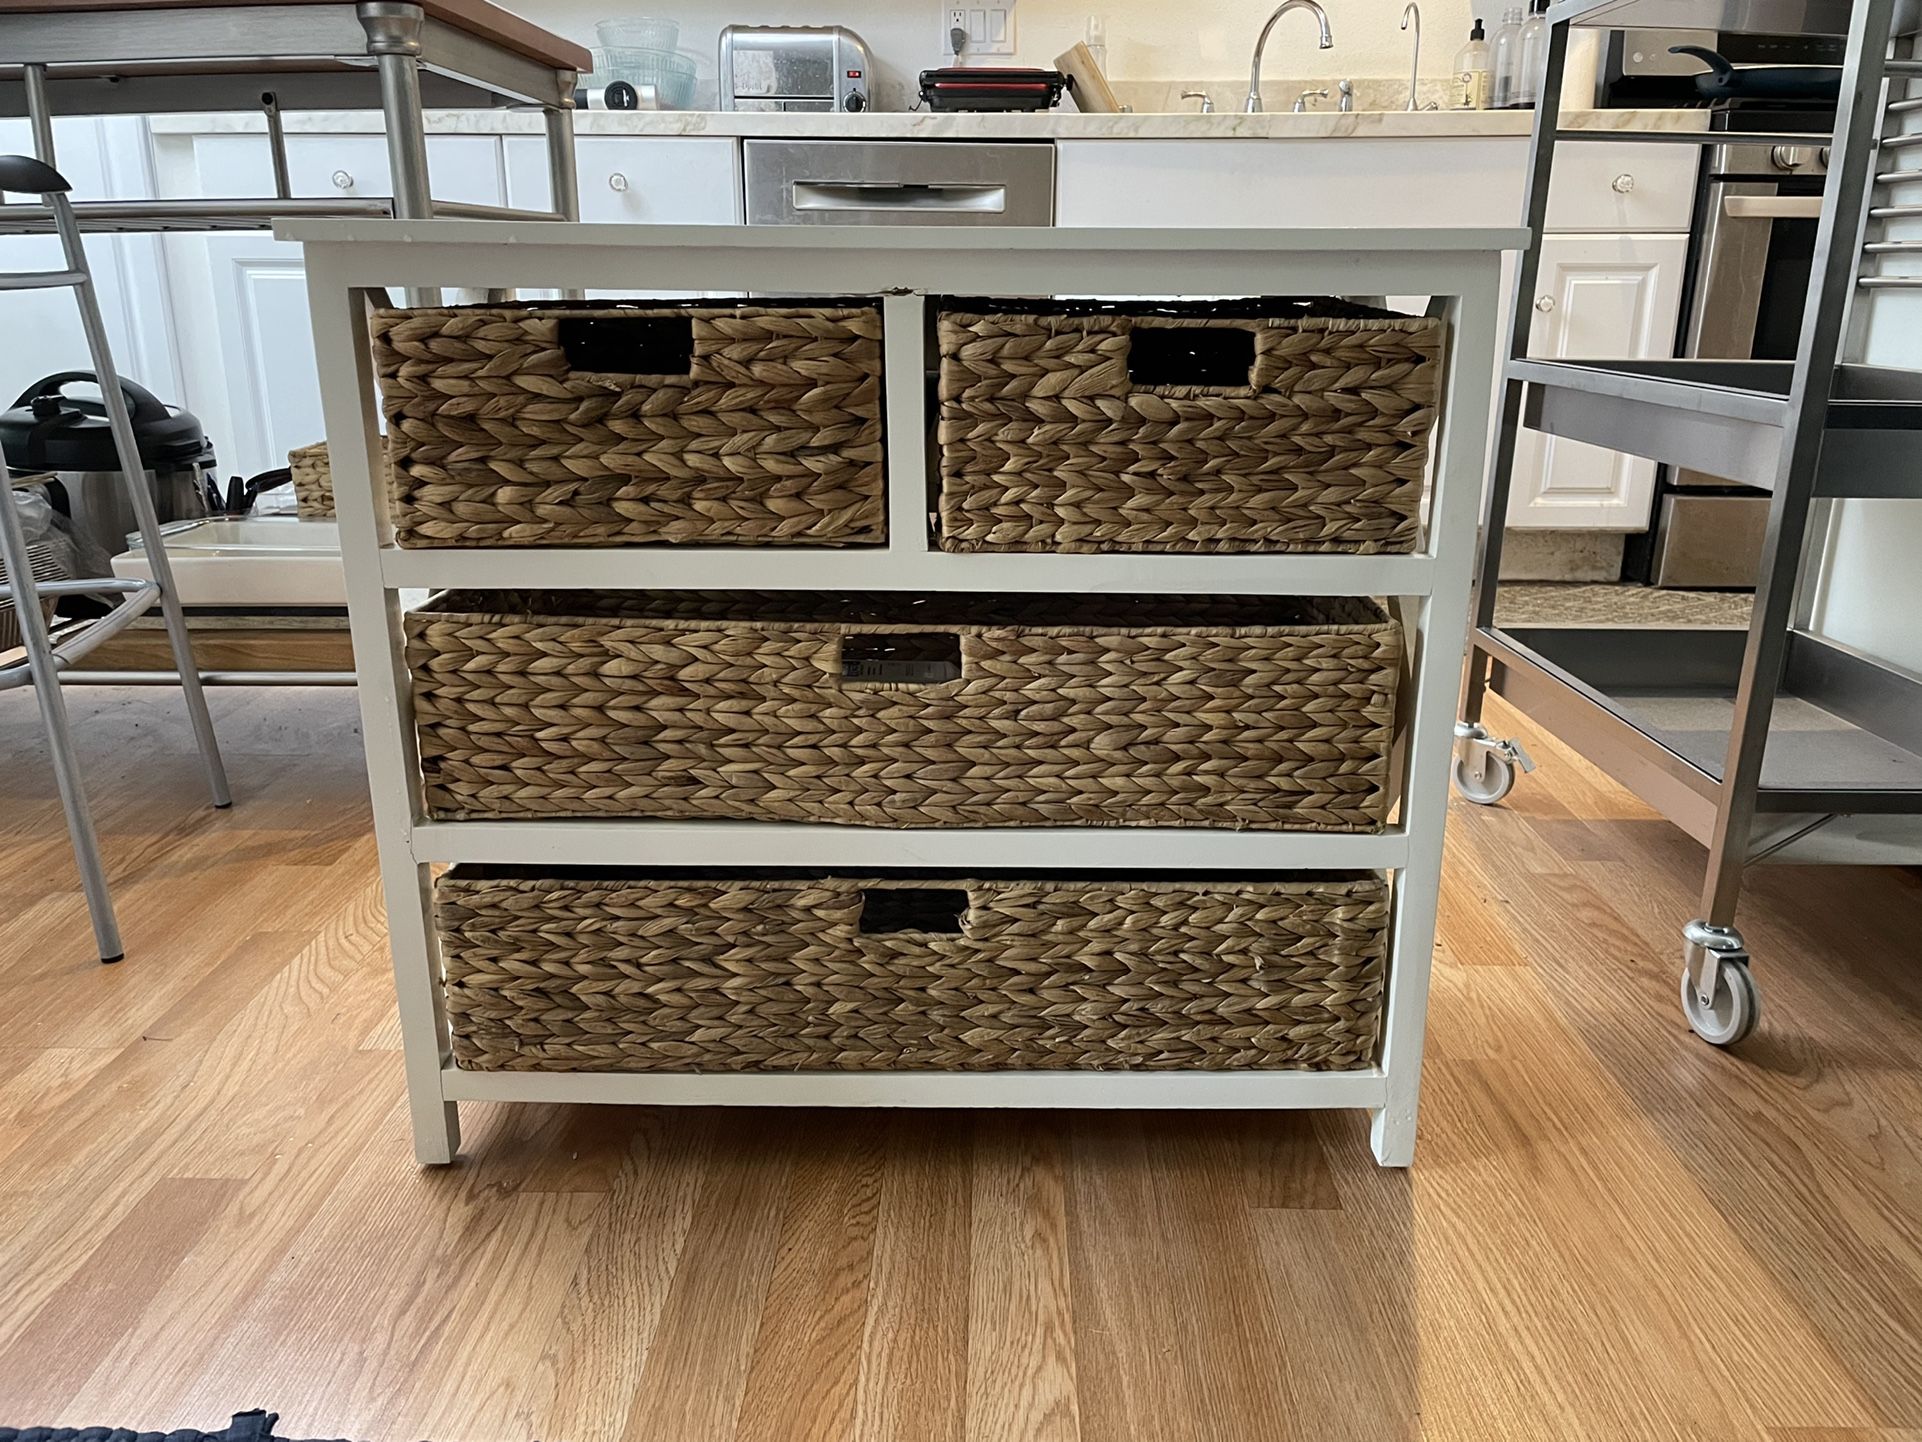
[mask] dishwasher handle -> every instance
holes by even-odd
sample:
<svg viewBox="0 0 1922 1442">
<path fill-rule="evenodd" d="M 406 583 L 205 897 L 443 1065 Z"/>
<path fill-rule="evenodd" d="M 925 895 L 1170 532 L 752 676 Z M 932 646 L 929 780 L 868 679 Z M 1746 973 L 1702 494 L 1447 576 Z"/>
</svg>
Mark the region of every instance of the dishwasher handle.
<svg viewBox="0 0 1922 1442">
<path fill-rule="evenodd" d="M 934 183 L 798 180 L 791 185 L 791 204 L 794 211 L 902 211 L 977 214 L 1002 214 L 1007 209 L 1007 186 L 1000 183 Z"/>
</svg>

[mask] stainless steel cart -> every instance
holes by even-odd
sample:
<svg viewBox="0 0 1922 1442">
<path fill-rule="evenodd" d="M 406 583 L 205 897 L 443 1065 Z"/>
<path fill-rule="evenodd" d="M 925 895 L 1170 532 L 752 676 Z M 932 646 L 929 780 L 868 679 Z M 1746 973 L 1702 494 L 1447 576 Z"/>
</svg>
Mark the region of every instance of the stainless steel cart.
<svg viewBox="0 0 1922 1442">
<path fill-rule="evenodd" d="M 1917 59 L 1918 0 L 1561 0 L 1550 8 L 1551 40 L 1531 151 L 1525 207 L 1535 243 L 1523 258 L 1514 295 L 1492 482 L 1488 490 L 1453 780 L 1460 795 L 1486 805 L 1501 800 L 1529 761 L 1516 742 L 1489 736 L 1480 719 L 1489 688 L 1532 715 L 1710 849 L 1700 916 L 1683 927 L 1682 1004 L 1693 1030 L 1718 1046 L 1738 1042 L 1755 1027 L 1760 1001 L 1735 913 L 1746 866 L 1764 860 L 1875 862 L 1922 859 L 1922 681 L 1812 633 L 1811 538 L 1824 535 L 1828 504 L 1845 497 L 1922 497 L 1922 372 L 1860 364 L 1869 299 L 1878 290 L 1922 288 L 1920 205 L 1897 202 L 1922 180 L 1922 59 Z M 1846 55 L 1799 352 L 1794 362 L 1697 360 L 1579 361 L 1530 359 L 1526 345 L 1554 154 L 1561 143 L 1623 139 L 1625 132 L 1562 130 L 1557 121 L 1570 26 L 1846 36 Z M 1751 622 L 1745 637 L 1736 632 L 1498 627 L 1496 597 L 1517 433 L 1523 426 L 1766 488 L 1771 499 Z M 1635 140 L 1709 145 L 1725 138 L 1709 133 L 1635 132 Z M 1744 144 L 1808 145 L 1819 136 L 1743 134 Z"/>
</svg>

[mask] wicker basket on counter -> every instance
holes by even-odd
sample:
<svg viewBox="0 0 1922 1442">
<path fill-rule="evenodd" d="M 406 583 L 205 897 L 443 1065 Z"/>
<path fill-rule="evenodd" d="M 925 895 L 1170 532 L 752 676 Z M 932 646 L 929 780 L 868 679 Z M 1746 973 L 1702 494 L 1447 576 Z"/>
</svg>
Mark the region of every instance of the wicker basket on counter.
<svg viewBox="0 0 1922 1442">
<path fill-rule="evenodd" d="M 1443 322 L 1340 301 L 1271 298 L 1246 301 L 1067 303 L 949 299 L 939 309 L 939 544 L 948 551 L 1409 552 L 1417 545 L 1423 476 L 1437 406 Z"/>
<path fill-rule="evenodd" d="M 288 452 L 288 465 L 295 497 L 298 518 L 305 520 L 333 520 L 336 516 L 335 501 L 327 442 L 321 441 Z"/>
<path fill-rule="evenodd" d="M 1402 642 L 1398 627 L 1374 601 L 1350 598 L 830 594 L 796 592 L 444 593 L 404 618 L 427 809 L 440 818 L 591 816 L 776 819 L 898 827 L 1025 825 L 1176 826 L 1372 831 L 1383 825 Z"/>
<path fill-rule="evenodd" d="M 461 865 L 439 878 L 435 905 L 455 1063 L 470 1070 L 677 1072 L 1076 1069 L 1353 1069 L 1373 1063 L 1381 1021 L 1389 889 L 1381 877 L 1167 882 L 1081 877 L 1069 880 L 915 878 L 879 880 L 798 874 L 546 875 Z"/>
<path fill-rule="evenodd" d="M 877 301 L 838 300 L 815 302 L 553 302 L 377 312 L 372 321 L 373 348 L 388 426 L 393 522 L 402 547 L 841 544 L 879 544 L 886 540 L 881 414 L 881 319 Z"/>
</svg>

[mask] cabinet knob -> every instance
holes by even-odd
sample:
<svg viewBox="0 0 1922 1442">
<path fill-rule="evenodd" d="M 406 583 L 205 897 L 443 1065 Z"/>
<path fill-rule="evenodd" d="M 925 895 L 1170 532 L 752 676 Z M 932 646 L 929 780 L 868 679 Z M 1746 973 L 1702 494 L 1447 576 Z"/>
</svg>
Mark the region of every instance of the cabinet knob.
<svg viewBox="0 0 1922 1442">
<path fill-rule="evenodd" d="M 355 183 L 353 176 L 345 170 L 335 170 L 330 177 L 331 182 L 334 187 L 341 190 L 347 190 L 352 189 Z"/>
<path fill-rule="evenodd" d="M 1534 308 L 1539 312 L 1545 314 L 1553 312 L 1557 306 L 1553 297 L 1548 295 L 1540 295 L 1534 303 Z"/>
<path fill-rule="evenodd" d="M 610 189 L 615 192 L 627 192 L 630 187 L 629 181 L 625 174 L 620 172 L 614 172 L 609 175 L 608 184 Z"/>
<path fill-rule="evenodd" d="M 1635 177 L 1629 173 L 1623 173 L 1615 176 L 1611 183 L 1611 188 L 1615 193 L 1627 194 L 1633 191 L 1635 187 Z"/>
</svg>

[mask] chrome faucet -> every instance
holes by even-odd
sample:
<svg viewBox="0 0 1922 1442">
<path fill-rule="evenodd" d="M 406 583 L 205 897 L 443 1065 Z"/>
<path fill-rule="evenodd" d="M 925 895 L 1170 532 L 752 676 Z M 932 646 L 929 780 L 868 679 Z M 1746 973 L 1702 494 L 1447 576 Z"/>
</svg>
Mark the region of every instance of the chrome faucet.
<svg viewBox="0 0 1922 1442">
<path fill-rule="evenodd" d="M 1354 91 L 1352 79 L 1342 79 L 1337 82 L 1339 95 L 1338 108 L 1339 113 L 1352 113 L 1354 109 Z"/>
<path fill-rule="evenodd" d="M 1214 107 L 1211 95 L 1208 91 L 1192 90 L 1181 92 L 1181 99 L 1198 99 L 1202 102 L 1198 108 L 1198 113 L 1207 114 L 1213 113 Z"/>
<path fill-rule="evenodd" d="M 1406 111 L 1413 112 L 1419 108 L 1417 98 L 1422 38 L 1421 11 L 1415 0 L 1409 0 L 1402 13 L 1400 28 L 1404 31 L 1409 30 L 1412 17 L 1414 45 Z"/>
<path fill-rule="evenodd" d="M 1313 100 L 1328 97 L 1330 92 L 1324 87 L 1307 89 L 1300 92 L 1292 107 L 1292 112 L 1296 114 L 1313 113 Z"/>
<path fill-rule="evenodd" d="M 1319 29 L 1318 49 L 1332 48 L 1332 35 L 1327 14 L 1318 0 L 1284 0 L 1270 16 L 1261 30 L 1253 51 L 1250 84 L 1244 107 L 1245 113 L 1262 113 L 1261 76 L 1264 49 L 1270 34 L 1281 17 L 1292 10 L 1301 9 L 1310 12 L 1316 19 Z"/>
</svg>

